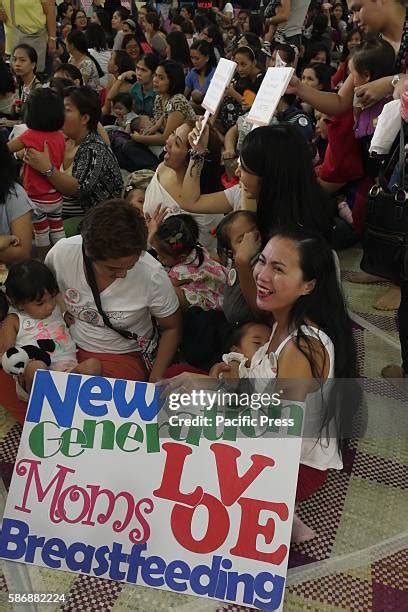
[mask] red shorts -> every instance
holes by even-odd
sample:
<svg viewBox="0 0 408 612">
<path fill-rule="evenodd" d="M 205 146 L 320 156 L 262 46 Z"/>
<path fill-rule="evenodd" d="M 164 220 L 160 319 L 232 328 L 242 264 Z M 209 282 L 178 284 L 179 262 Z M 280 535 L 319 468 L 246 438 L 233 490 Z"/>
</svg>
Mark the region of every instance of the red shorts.
<svg viewBox="0 0 408 612">
<path fill-rule="evenodd" d="M 110 354 L 90 352 L 79 348 L 77 354 L 79 363 L 91 358 L 98 359 L 102 364 L 102 376 L 109 378 L 119 378 L 127 380 L 140 381 L 146 381 L 149 377 L 139 353 L 136 352 L 124 354 Z"/>
<path fill-rule="evenodd" d="M 208 372 L 206 371 L 187 364 L 174 364 L 168 367 L 165 373 L 164 378 L 169 379 L 167 378 L 172 378 L 184 372 L 200 374 L 208 374 Z"/>
</svg>

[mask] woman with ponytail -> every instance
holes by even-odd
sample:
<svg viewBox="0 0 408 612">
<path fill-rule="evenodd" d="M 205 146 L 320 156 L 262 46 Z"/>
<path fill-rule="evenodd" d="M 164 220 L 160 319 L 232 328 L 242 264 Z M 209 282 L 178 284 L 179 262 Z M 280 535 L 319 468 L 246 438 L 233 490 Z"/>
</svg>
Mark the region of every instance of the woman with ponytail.
<svg viewBox="0 0 408 612">
<path fill-rule="evenodd" d="M 84 84 L 97 91 L 101 90 L 100 80 L 104 75 L 103 71 L 100 66 L 97 60 L 92 56 L 88 50 L 87 40 L 85 34 L 79 30 L 72 30 L 67 37 L 67 48 L 70 55 L 69 63 L 75 65 L 80 71 L 82 75 Z"/>
</svg>

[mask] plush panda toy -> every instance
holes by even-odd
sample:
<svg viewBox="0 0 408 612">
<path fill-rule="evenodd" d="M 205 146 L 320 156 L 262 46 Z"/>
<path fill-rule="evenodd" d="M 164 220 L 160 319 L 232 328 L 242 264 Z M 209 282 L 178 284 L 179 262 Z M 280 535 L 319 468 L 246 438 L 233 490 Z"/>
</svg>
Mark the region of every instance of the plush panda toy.
<svg viewBox="0 0 408 612">
<path fill-rule="evenodd" d="M 23 373 L 27 364 L 31 360 L 39 360 L 45 363 L 48 368 L 51 363 L 50 353 L 51 353 L 55 350 L 56 346 L 53 340 L 44 340 L 38 340 L 36 345 L 28 345 L 18 348 L 12 347 L 3 354 L 1 364 L 5 372 L 14 376 L 17 376 Z"/>
</svg>

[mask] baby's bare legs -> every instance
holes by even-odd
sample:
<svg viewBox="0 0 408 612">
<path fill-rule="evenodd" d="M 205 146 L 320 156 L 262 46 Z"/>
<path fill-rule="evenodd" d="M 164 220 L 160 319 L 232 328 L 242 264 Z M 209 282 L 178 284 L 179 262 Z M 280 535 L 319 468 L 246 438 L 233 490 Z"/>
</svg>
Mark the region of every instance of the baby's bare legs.
<svg viewBox="0 0 408 612">
<path fill-rule="evenodd" d="M 30 394 L 34 378 L 36 371 L 40 369 L 44 370 L 48 370 L 47 365 L 43 362 L 39 360 L 31 360 L 27 365 L 24 371 L 24 375 L 18 376 L 19 383 L 28 394 Z"/>
<path fill-rule="evenodd" d="M 100 361 L 94 358 L 90 358 L 82 362 L 75 367 L 71 372 L 85 375 L 94 376 L 100 376 L 102 373 L 102 365 Z"/>
</svg>

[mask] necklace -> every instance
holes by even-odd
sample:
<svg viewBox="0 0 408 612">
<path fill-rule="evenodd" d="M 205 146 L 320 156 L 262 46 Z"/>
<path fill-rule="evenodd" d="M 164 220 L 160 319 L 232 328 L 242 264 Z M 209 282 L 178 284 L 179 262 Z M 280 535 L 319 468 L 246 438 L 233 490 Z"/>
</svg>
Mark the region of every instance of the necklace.
<svg viewBox="0 0 408 612">
<path fill-rule="evenodd" d="M 35 74 L 33 78 L 31 81 L 28 85 L 23 85 L 22 94 L 22 102 L 25 102 L 27 99 L 29 95 L 33 84 L 36 79 L 36 75 Z"/>
</svg>

